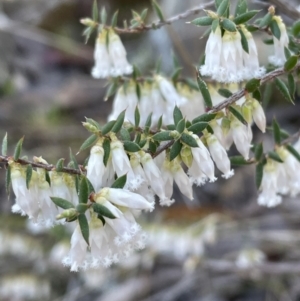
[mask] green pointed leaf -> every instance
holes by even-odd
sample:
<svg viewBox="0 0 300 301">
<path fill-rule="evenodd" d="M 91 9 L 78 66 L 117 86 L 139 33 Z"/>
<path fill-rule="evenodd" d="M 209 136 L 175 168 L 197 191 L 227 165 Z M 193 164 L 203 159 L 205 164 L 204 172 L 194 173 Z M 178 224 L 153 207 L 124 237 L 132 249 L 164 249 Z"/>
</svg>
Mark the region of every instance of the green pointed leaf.
<svg viewBox="0 0 300 301">
<path fill-rule="evenodd" d="M 45 180 L 49 185 L 50 187 L 51 185 L 51 179 L 48 171 L 46 169 L 45 171 Z"/>
<path fill-rule="evenodd" d="M 87 122 L 92 125 L 98 129 L 100 129 L 101 128 L 99 123 L 93 119 L 85 117 L 86 121 Z"/>
<path fill-rule="evenodd" d="M 245 120 L 243 116 L 237 109 L 232 106 L 229 106 L 228 108 L 231 113 L 242 123 L 246 125 L 247 125 L 247 121 Z"/>
<path fill-rule="evenodd" d="M 112 83 L 108 86 L 104 99 L 106 101 L 107 101 L 109 97 L 115 94 L 118 88 L 118 82 L 116 81 Z"/>
<path fill-rule="evenodd" d="M 176 140 L 178 141 L 175 141 L 170 150 L 170 161 L 174 160 L 180 153 L 181 150 L 183 145 L 182 144 L 180 141 L 181 140 Z"/>
<path fill-rule="evenodd" d="M 263 163 L 258 163 L 256 166 L 256 186 L 258 190 L 260 188 L 263 176 L 263 167 L 264 167 Z"/>
<path fill-rule="evenodd" d="M 283 161 L 280 157 L 277 152 L 273 151 L 271 151 L 268 153 L 268 157 L 275 161 L 280 162 L 278 163 L 283 163 Z"/>
<path fill-rule="evenodd" d="M 8 196 L 10 194 L 11 178 L 11 169 L 10 165 L 8 165 L 6 171 L 6 175 L 5 182 L 6 192 Z"/>
<path fill-rule="evenodd" d="M 291 145 L 286 145 L 286 149 L 300 162 L 300 155 L 298 151 Z"/>
<path fill-rule="evenodd" d="M 124 144 L 124 149 L 129 152 L 136 152 L 140 151 L 141 148 L 140 148 L 139 144 L 136 143 L 131 141 L 124 141 L 123 146 Z"/>
<path fill-rule="evenodd" d="M 117 118 L 117 119 L 112 129 L 111 130 L 112 132 L 117 133 L 119 132 L 123 125 L 125 117 L 126 110 L 123 110 L 119 115 Z"/>
<path fill-rule="evenodd" d="M 248 41 L 244 33 L 240 28 L 239 30 L 238 30 L 241 36 L 241 42 L 243 50 L 247 53 L 249 53 L 249 48 Z"/>
<path fill-rule="evenodd" d="M 64 166 L 64 163 L 65 159 L 63 158 L 61 158 L 57 161 L 56 166 L 55 168 L 57 172 L 61 172 Z"/>
<path fill-rule="evenodd" d="M 87 178 L 84 176 L 83 175 L 80 182 L 79 193 L 79 202 L 85 204 L 88 202 L 89 192 Z"/>
<path fill-rule="evenodd" d="M 188 129 L 188 131 L 190 131 L 194 133 L 195 134 L 197 134 L 205 130 L 208 124 L 207 122 L 199 122 L 192 124 Z"/>
<path fill-rule="evenodd" d="M 213 118 L 214 120 L 217 114 L 215 113 L 212 114 L 204 114 L 195 118 L 192 120 L 192 124 L 200 122 L 209 122 L 213 120 Z"/>
<path fill-rule="evenodd" d="M 220 88 L 218 91 L 218 93 L 222 96 L 226 98 L 230 98 L 228 97 L 232 96 L 233 93 L 227 89 Z"/>
<path fill-rule="evenodd" d="M 236 32 L 237 30 L 236 26 L 234 22 L 228 19 L 224 19 L 221 23 L 223 29 L 228 31 L 231 32 Z"/>
<path fill-rule="evenodd" d="M 88 195 L 89 195 L 94 192 L 96 192 L 92 184 L 88 178 L 86 177 L 88 188 Z"/>
<path fill-rule="evenodd" d="M 136 93 L 139 100 L 140 100 L 141 96 L 141 86 L 137 81 L 136 86 Z"/>
<path fill-rule="evenodd" d="M 281 32 L 277 22 L 274 20 L 272 20 L 270 24 L 270 28 L 273 35 L 279 40 L 280 40 L 281 34 Z"/>
<path fill-rule="evenodd" d="M 285 99 L 294 104 L 294 103 L 291 97 L 289 90 L 286 85 L 281 79 L 277 78 L 275 78 L 275 84 L 277 88 L 284 97 Z"/>
<path fill-rule="evenodd" d="M 2 155 L 5 156 L 7 155 L 7 150 L 8 144 L 7 133 L 6 133 L 3 139 L 2 144 Z"/>
<path fill-rule="evenodd" d="M 218 9 L 223 0 L 215 0 L 214 3 L 215 1 L 215 5 L 216 9 Z"/>
<path fill-rule="evenodd" d="M 99 18 L 99 12 L 97 2 L 97 0 L 94 0 L 93 6 L 92 9 L 92 17 L 94 21 L 98 22 Z"/>
<path fill-rule="evenodd" d="M 291 53 L 289 49 L 286 47 L 284 47 L 284 52 L 286 60 L 287 60 L 291 57 Z"/>
<path fill-rule="evenodd" d="M 227 11 L 229 7 L 230 1 L 228 0 L 223 0 L 220 4 L 217 9 L 217 13 L 220 17 L 224 16 Z"/>
<path fill-rule="evenodd" d="M 148 9 L 147 8 L 145 9 L 141 12 L 141 17 L 144 22 L 147 16 L 148 10 Z"/>
<path fill-rule="evenodd" d="M 269 26 L 272 21 L 273 16 L 271 15 L 273 14 L 267 13 L 261 20 L 259 24 L 260 29 L 261 28 Z"/>
<path fill-rule="evenodd" d="M 253 92 L 252 93 L 252 97 L 257 100 L 260 101 L 261 99 L 261 95 L 260 90 L 256 89 L 258 90 L 256 90 Z"/>
<path fill-rule="evenodd" d="M 78 220 L 82 235 L 85 240 L 88 246 L 89 244 L 89 228 L 88 221 L 85 214 L 79 214 L 78 216 Z"/>
<path fill-rule="evenodd" d="M 139 144 L 141 140 L 141 133 L 137 133 L 135 138 L 135 142 Z"/>
<path fill-rule="evenodd" d="M 120 131 L 120 136 L 123 141 L 130 141 L 131 139 L 131 138 L 130 134 L 128 130 L 124 128 L 123 127 Z"/>
<path fill-rule="evenodd" d="M 263 99 L 262 104 L 264 109 L 266 109 L 271 99 L 273 92 L 273 84 L 271 83 L 267 83 L 265 87 L 263 95 Z"/>
<path fill-rule="evenodd" d="M 145 124 L 144 130 L 145 134 L 148 134 L 152 123 L 152 111 L 147 118 Z"/>
<path fill-rule="evenodd" d="M 103 126 L 101 130 L 101 134 L 104 135 L 108 134 L 112 129 L 114 126 L 116 122 L 115 120 L 112 120 L 110 121 Z"/>
<path fill-rule="evenodd" d="M 236 7 L 235 13 L 235 17 L 239 16 L 246 13 L 248 9 L 247 2 L 246 0 L 239 0 Z"/>
<path fill-rule="evenodd" d="M 81 203 L 76 206 L 76 211 L 81 214 L 83 214 L 88 210 L 90 206 L 87 204 Z"/>
<path fill-rule="evenodd" d="M 292 32 L 294 36 L 295 37 L 297 38 L 300 33 L 300 20 L 299 20 L 295 22 L 292 27 Z"/>
<path fill-rule="evenodd" d="M 181 136 L 181 141 L 191 147 L 198 147 L 198 143 L 197 142 L 192 136 L 185 133 L 184 132 Z"/>
<path fill-rule="evenodd" d="M 99 135 L 93 134 L 87 138 L 83 143 L 80 148 L 78 152 L 79 153 L 84 150 L 94 145 L 97 141 L 99 137 L 97 136 Z"/>
<path fill-rule="evenodd" d="M 275 118 L 274 118 L 272 123 L 273 135 L 275 143 L 279 145 L 281 142 L 280 127 Z"/>
<path fill-rule="evenodd" d="M 51 199 L 54 203 L 56 205 L 61 208 L 66 209 L 68 209 L 75 208 L 73 204 L 70 202 L 62 198 L 56 197 L 50 197 Z"/>
<path fill-rule="evenodd" d="M 111 188 L 123 189 L 126 183 L 127 179 L 127 175 L 126 174 L 116 179 L 115 181 L 111 186 Z"/>
<path fill-rule="evenodd" d="M 157 128 L 157 130 L 160 130 L 162 126 L 163 122 L 163 115 L 161 115 L 158 121 Z"/>
<path fill-rule="evenodd" d="M 147 143 L 147 139 L 144 139 L 140 141 L 138 145 L 139 145 L 140 149 L 144 148 L 144 147 Z"/>
<path fill-rule="evenodd" d="M 197 26 L 208 26 L 213 24 L 211 23 L 215 20 L 214 19 L 208 16 L 203 16 L 205 17 L 200 17 L 195 19 L 190 22 L 191 23 Z"/>
<path fill-rule="evenodd" d="M 30 183 L 32 176 L 33 170 L 31 165 L 29 165 L 31 164 L 27 165 L 26 170 L 26 186 L 28 190 L 29 188 Z"/>
<path fill-rule="evenodd" d="M 207 108 L 211 108 L 213 106 L 212 103 L 211 97 L 206 83 L 198 76 L 197 79 L 198 86 L 201 93 L 203 97 L 205 104 L 205 105 Z"/>
<path fill-rule="evenodd" d="M 15 148 L 14 155 L 14 159 L 16 162 L 19 158 L 22 150 L 22 145 L 24 138 L 23 136 L 18 142 Z"/>
<path fill-rule="evenodd" d="M 101 20 L 101 24 L 106 24 L 107 20 L 107 13 L 105 8 L 104 6 L 101 10 L 101 14 L 100 18 Z"/>
<path fill-rule="evenodd" d="M 135 126 L 138 127 L 140 123 L 140 114 L 138 106 L 136 106 L 135 111 L 134 117 L 135 119 Z"/>
<path fill-rule="evenodd" d="M 212 24 L 211 29 L 214 33 L 215 32 L 220 23 L 219 19 L 215 19 Z"/>
<path fill-rule="evenodd" d="M 70 160 L 73 164 L 75 169 L 79 170 L 79 166 L 77 161 L 75 157 L 72 152 L 71 148 L 69 148 L 69 154 Z"/>
<path fill-rule="evenodd" d="M 271 39 L 264 39 L 263 42 L 264 44 L 269 45 L 273 45 L 274 43 L 273 38 L 269 38 Z"/>
<path fill-rule="evenodd" d="M 100 213 L 99 215 L 98 213 L 97 218 L 100 219 L 103 225 L 103 227 L 106 223 L 106 222 L 102 215 Z"/>
<path fill-rule="evenodd" d="M 289 57 L 289 60 L 288 58 L 284 65 L 284 70 L 287 71 L 291 71 L 296 65 L 298 61 L 298 57 L 295 55 L 293 55 Z"/>
<path fill-rule="evenodd" d="M 168 131 L 163 131 L 161 132 L 157 133 L 151 137 L 153 138 L 152 139 L 156 141 L 168 141 L 173 139 L 173 137 L 169 134 L 172 132 Z"/>
<path fill-rule="evenodd" d="M 211 126 L 208 124 L 206 128 L 206 130 L 209 132 L 207 133 L 214 134 L 214 132 Z"/>
<path fill-rule="evenodd" d="M 286 131 L 282 129 L 280 129 L 281 140 L 282 139 L 286 139 L 290 137 L 290 134 Z"/>
<path fill-rule="evenodd" d="M 110 146 L 110 141 L 109 139 L 105 139 L 102 146 L 103 146 L 104 151 L 103 162 L 105 166 L 107 166 L 108 160 L 109 160 L 111 147 Z"/>
<path fill-rule="evenodd" d="M 182 70 L 182 67 L 177 67 L 179 68 L 176 68 L 173 72 L 171 76 L 172 81 L 175 82 L 177 81 Z"/>
<path fill-rule="evenodd" d="M 260 85 L 260 81 L 262 80 L 255 78 L 254 78 L 250 80 L 246 83 L 245 89 L 250 93 L 251 93 L 258 89 Z"/>
<path fill-rule="evenodd" d="M 294 99 L 296 90 L 296 87 L 294 78 L 293 74 L 289 73 L 291 74 L 288 74 L 288 87 L 290 94 L 292 98 L 293 99 Z"/>
<path fill-rule="evenodd" d="M 176 129 L 180 134 L 183 133 L 184 129 L 185 130 L 186 123 L 185 119 L 180 120 L 177 124 Z"/>
<path fill-rule="evenodd" d="M 160 21 L 164 21 L 164 17 L 162 11 L 160 7 L 156 1 L 157 0 L 152 0 L 152 5 Z"/>
<path fill-rule="evenodd" d="M 175 125 L 177 125 L 179 122 L 180 121 L 183 119 L 183 115 L 180 109 L 176 106 L 175 105 L 173 112 L 173 117 Z"/>
<path fill-rule="evenodd" d="M 111 20 L 111 25 L 113 28 L 116 27 L 118 19 L 118 9 L 113 15 L 112 19 Z"/>
<path fill-rule="evenodd" d="M 260 161 L 262 159 L 263 153 L 263 145 L 264 144 L 260 143 L 256 145 L 254 153 L 255 157 L 256 162 L 257 161 Z"/>
<path fill-rule="evenodd" d="M 233 156 L 229 158 L 231 163 L 231 165 L 240 166 L 244 165 L 248 165 L 249 163 L 248 161 L 243 158 L 245 157 L 239 156 Z"/>
<path fill-rule="evenodd" d="M 247 22 L 255 16 L 259 11 L 260 10 L 251 10 L 253 11 L 249 11 L 242 14 L 234 18 L 234 20 L 233 20 L 236 25 L 242 24 Z"/>
<path fill-rule="evenodd" d="M 92 207 L 94 211 L 102 216 L 104 216 L 111 219 L 115 219 L 116 218 L 108 208 L 103 205 L 97 203 L 93 203 Z M 104 222 L 105 224 L 105 221 Z"/>
<path fill-rule="evenodd" d="M 175 130 L 176 128 L 177 127 L 173 124 L 169 124 L 171 125 L 167 125 L 166 128 L 171 131 Z"/>
</svg>

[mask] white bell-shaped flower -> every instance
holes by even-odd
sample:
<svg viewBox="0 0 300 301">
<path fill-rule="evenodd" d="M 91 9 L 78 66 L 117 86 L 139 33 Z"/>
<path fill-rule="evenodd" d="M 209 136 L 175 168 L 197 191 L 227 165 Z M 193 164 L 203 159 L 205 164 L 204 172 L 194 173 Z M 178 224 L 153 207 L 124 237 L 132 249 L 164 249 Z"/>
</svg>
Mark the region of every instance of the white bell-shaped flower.
<svg viewBox="0 0 300 301">
<path fill-rule="evenodd" d="M 265 113 L 261 105 L 257 100 L 253 99 L 252 102 L 252 114 L 253 120 L 259 129 L 264 133 L 266 129 L 266 118 Z"/>
</svg>

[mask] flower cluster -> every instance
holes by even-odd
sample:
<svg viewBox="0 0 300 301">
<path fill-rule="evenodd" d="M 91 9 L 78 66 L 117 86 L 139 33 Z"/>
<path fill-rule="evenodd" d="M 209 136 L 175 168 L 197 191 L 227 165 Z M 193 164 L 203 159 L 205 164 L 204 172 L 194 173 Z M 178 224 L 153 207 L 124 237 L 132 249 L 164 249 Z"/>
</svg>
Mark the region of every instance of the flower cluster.
<svg viewBox="0 0 300 301">
<path fill-rule="evenodd" d="M 126 120 L 134 124 L 134 113 L 137 106 L 141 117 L 140 125 L 144 126 L 147 118 L 150 112 L 152 113 L 152 124 L 156 124 L 161 116 L 164 124 L 162 125 L 167 125 L 173 123 L 173 111 L 175 106 L 179 107 L 186 118 L 190 120 L 204 113 L 204 105 L 202 96 L 200 92 L 192 89 L 185 84 L 179 82 L 176 88 L 169 80 L 162 76 L 157 75 L 152 82 L 144 82 L 140 84 L 140 97 L 137 96 L 136 81 L 131 81 L 121 86 L 117 92 L 114 100 L 112 113 L 109 115 L 108 120 L 115 120 L 122 111 L 126 109 L 125 121 Z"/>
<path fill-rule="evenodd" d="M 218 25 L 217 28 L 210 33 L 206 46 L 205 53 L 205 63 L 200 68 L 200 73 L 205 76 L 211 76 L 215 81 L 226 83 L 234 83 L 249 79 L 253 77 L 260 77 L 265 73 L 265 69 L 259 66 L 258 55 L 257 48 L 252 35 L 243 25 L 241 28 L 247 40 L 249 47 L 248 53 L 243 50 L 241 42 L 241 34 L 237 31 L 232 32 L 225 30 L 223 34 L 220 27 Z"/>
<path fill-rule="evenodd" d="M 133 72 L 133 68 L 128 62 L 126 56 L 126 51 L 119 37 L 112 29 L 108 30 L 104 29 L 99 32 L 95 47 L 94 56 L 95 64 L 92 70 L 92 76 L 95 78 L 104 78 L 112 76 L 119 76 L 125 74 L 130 74 Z"/>
<path fill-rule="evenodd" d="M 264 166 L 263 171 L 263 176 L 261 185 L 260 189 L 261 191 L 258 198 L 258 204 L 263 206 L 272 207 L 276 206 L 282 202 L 282 198 L 281 195 L 289 195 L 293 197 L 300 193 L 300 163 L 284 146 L 280 146 L 282 147 L 278 147 L 276 151 L 283 163 L 275 161 L 269 158 Z M 295 150 L 299 152 L 300 150 L 300 139 L 294 146 Z"/>
</svg>

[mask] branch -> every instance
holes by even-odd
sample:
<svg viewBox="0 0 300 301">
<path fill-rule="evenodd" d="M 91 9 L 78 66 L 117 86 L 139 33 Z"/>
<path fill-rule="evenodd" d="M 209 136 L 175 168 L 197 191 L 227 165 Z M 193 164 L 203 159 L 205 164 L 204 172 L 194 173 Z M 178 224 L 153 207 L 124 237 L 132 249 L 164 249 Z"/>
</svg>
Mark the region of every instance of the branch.
<svg viewBox="0 0 300 301">
<path fill-rule="evenodd" d="M 231 105 L 244 96 L 249 92 L 245 89 L 245 88 L 235 93 L 224 101 L 213 107 L 207 112 L 210 113 L 215 113 Z M 264 76 L 261 79 L 260 83 L 261 85 L 272 80 L 277 77 L 286 73 L 287 71 L 284 70 L 284 66 L 273 71 L 268 73 Z M 294 69 L 295 70 L 300 68 L 300 62 L 298 62 Z"/>
<path fill-rule="evenodd" d="M 210 1 L 210 2 L 197 6 L 182 13 L 169 18 L 169 19 L 157 21 L 150 24 L 138 26 L 139 27 L 129 28 L 124 28 L 114 27 L 114 30 L 118 33 L 139 33 L 143 31 L 147 31 L 153 29 L 158 29 L 166 25 L 170 25 L 172 23 L 181 19 L 185 19 L 190 16 L 200 13 L 203 9 L 206 9 L 214 5 L 214 1 Z"/>
</svg>

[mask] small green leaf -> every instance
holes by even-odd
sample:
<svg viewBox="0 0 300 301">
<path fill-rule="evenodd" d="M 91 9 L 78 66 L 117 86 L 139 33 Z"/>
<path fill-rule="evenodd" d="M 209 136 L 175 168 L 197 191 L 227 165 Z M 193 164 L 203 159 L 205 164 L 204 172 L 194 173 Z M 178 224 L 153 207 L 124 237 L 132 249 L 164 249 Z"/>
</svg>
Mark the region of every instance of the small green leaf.
<svg viewBox="0 0 300 301">
<path fill-rule="evenodd" d="M 241 36 L 241 42 L 243 50 L 247 53 L 249 53 L 249 48 L 248 41 L 244 33 L 240 28 L 239 30 L 238 30 Z"/>
<path fill-rule="evenodd" d="M 260 143 L 256 145 L 254 153 L 255 157 L 256 162 L 257 161 L 260 161 L 262 159 L 263 153 L 263 145 L 264 144 Z"/>
<path fill-rule="evenodd" d="M 75 208 L 73 204 L 70 202 L 62 198 L 56 197 L 50 197 L 52 201 L 53 201 L 55 205 L 64 209 L 68 209 Z"/>
<path fill-rule="evenodd" d="M 56 166 L 55 168 L 57 172 L 61 172 L 62 171 L 64 167 L 64 163 L 65 159 L 63 158 L 61 158 L 57 161 Z"/>
<path fill-rule="evenodd" d="M 280 40 L 281 34 L 281 32 L 277 22 L 274 20 L 272 20 L 270 24 L 270 28 L 273 35 L 279 40 Z"/>
<path fill-rule="evenodd" d="M 135 127 L 138 127 L 140 123 L 140 114 L 138 106 L 136 106 L 134 115 L 135 123 Z"/>
<path fill-rule="evenodd" d="M 276 151 L 271 151 L 268 153 L 268 157 L 275 161 L 280 162 L 278 163 L 283 163 L 283 161 L 278 154 L 279 153 L 274 152 Z"/>
<path fill-rule="evenodd" d="M 2 144 L 2 155 L 5 156 L 7 155 L 7 150 L 8 144 L 7 133 L 6 133 L 3 139 Z"/>
<path fill-rule="evenodd" d="M 78 220 L 82 235 L 85 240 L 88 246 L 89 244 L 89 228 L 88 221 L 85 214 L 79 214 L 78 216 Z"/>
<path fill-rule="evenodd" d="M 148 116 L 146 120 L 144 130 L 145 134 L 148 134 L 152 123 L 152 111 Z"/>
<path fill-rule="evenodd" d="M 208 124 L 206 130 L 209 132 L 207 133 L 214 134 L 214 132 L 211 126 Z"/>
<path fill-rule="evenodd" d="M 69 156 L 72 163 L 73 161 L 74 168 L 78 170 L 79 170 L 79 166 L 77 161 L 75 157 L 72 152 L 71 148 L 69 148 Z"/>
<path fill-rule="evenodd" d="M 246 125 L 247 125 L 247 121 L 245 120 L 243 116 L 237 109 L 232 106 L 229 106 L 228 108 L 231 113 L 242 123 Z"/>
<path fill-rule="evenodd" d="M 87 178 L 84 176 L 83 175 L 80 182 L 79 193 L 79 202 L 82 203 L 86 204 L 88 202 L 89 192 Z"/>
<path fill-rule="evenodd" d="M 292 32 L 294 36 L 295 37 L 297 38 L 300 33 L 300 20 L 299 20 L 295 22 L 292 27 Z"/>
<path fill-rule="evenodd" d="M 124 141 L 124 149 L 129 152 L 136 152 L 140 151 L 140 147 L 139 144 L 136 143 L 131 141 Z"/>
<path fill-rule="evenodd" d="M 113 28 L 116 27 L 118 18 L 118 9 L 113 15 L 112 19 L 111 20 L 111 25 Z"/>
<path fill-rule="evenodd" d="M 228 0 L 223 0 L 220 4 L 217 9 L 217 13 L 220 17 L 224 16 L 227 11 L 229 7 L 230 1 Z"/>
<path fill-rule="evenodd" d="M 81 214 L 84 214 L 85 213 L 88 208 L 89 210 L 89 206 L 90 205 L 81 203 L 76 206 L 76 211 Z"/>
<path fill-rule="evenodd" d="M 197 134 L 205 130 L 208 124 L 207 122 L 200 122 L 202 121 L 195 123 L 191 125 L 188 129 L 188 131 L 192 131 L 195 134 Z"/>
<path fill-rule="evenodd" d="M 198 143 L 197 142 L 191 135 L 184 133 L 181 136 L 181 141 L 191 147 L 198 147 Z"/>
<path fill-rule="evenodd" d="M 154 154 L 156 151 L 158 146 L 157 143 L 153 142 L 154 141 L 149 141 L 149 152 L 150 150 L 151 154 Z"/>
<path fill-rule="evenodd" d="M 284 46 L 284 52 L 286 60 L 287 60 L 291 57 L 291 53 L 289 49 L 288 48 Z"/>
<path fill-rule="evenodd" d="M 105 8 L 104 6 L 101 10 L 101 17 L 100 15 L 101 20 L 101 24 L 106 24 L 107 20 L 107 13 Z"/>
<path fill-rule="evenodd" d="M 112 120 L 108 122 L 102 127 L 101 132 L 101 134 L 104 135 L 108 134 L 112 129 L 114 126 L 116 122 L 115 120 Z"/>
<path fill-rule="evenodd" d="M 108 208 L 103 205 L 97 203 L 93 203 L 92 207 L 95 212 L 101 215 L 111 219 L 115 219 L 116 218 Z"/>
<path fill-rule="evenodd" d="M 26 170 L 26 186 L 28 190 L 29 188 L 30 183 L 32 176 L 33 170 L 31 165 L 29 165 L 31 164 L 27 165 Z"/>
<path fill-rule="evenodd" d="M 228 31 L 231 32 L 236 32 L 237 30 L 236 26 L 234 22 L 228 19 L 224 19 L 221 23 L 223 29 Z"/>
<path fill-rule="evenodd" d="M 173 117 L 175 125 L 177 125 L 179 122 L 180 121 L 183 119 L 183 115 L 180 109 L 176 106 L 175 105 L 173 112 Z"/>
<path fill-rule="evenodd" d="M 85 117 L 86 121 L 87 122 L 92 125 L 98 129 L 100 129 L 100 124 L 96 121 L 93 119 Z"/>
<path fill-rule="evenodd" d="M 274 43 L 274 42 L 273 38 L 269 38 L 271 39 L 264 39 L 263 42 L 264 44 L 269 45 L 273 45 Z"/>
<path fill-rule="evenodd" d="M 260 10 L 251 10 L 253 11 L 249 11 L 242 14 L 234 18 L 234 20 L 233 20 L 236 25 L 242 24 L 247 22 L 255 16 L 259 11 Z"/>
<path fill-rule="evenodd" d="M 290 94 L 292 98 L 293 99 L 294 99 L 296 90 L 296 87 L 294 78 L 293 74 L 289 73 L 291 74 L 288 74 L 288 87 Z"/>
<path fill-rule="evenodd" d="M 164 17 L 162 11 L 160 7 L 156 1 L 157 0 L 152 0 L 152 5 L 160 21 L 164 21 Z"/>
<path fill-rule="evenodd" d="M 50 187 L 51 185 L 51 179 L 48 171 L 46 169 L 45 171 L 45 180 L 49 185 Z"/>
<path fill-rule="evenodd" d="M 273 16 L 272 14 L 268 13 L 261 19 L 261 20 L 259 24 L 260 29 L 261 28 L 269 26 L 272 20 Z"/>
<path fill-rule="evenodd" d="M 116 81 L 112 83 L 108 86 L 104 99 L 106 101 L 107 101 L 109 97 L 115 94 L 118 88 L 118 82 Z"/>
<path fill-rule="evenodd" d="M 258 89 L 253 92 L 252 93 L 252 97 L 257 100 L 260 101 L 261 99 L 261 94 L 259 89 Z"/>
<path fill-rule="evenodd" d="M 14 155 L 14 159 L 16 162 L 19 158 L 22 150 L 22 145 L 24 138 L 23 136 L 18 142 L 15 148 Z"/>
<path fill-rule="evenodd" d="M 286 149 L 300 162 L 300 155 L 298 151 L 291 145 L 286 145 Z"/>
<path fill-rule="evenodd" d="M 274 118 L 272 123 L 273 135 L 275 143 L 279 145 L 281 142 L 280 127 L 275 118 Z"/>
<path fill-rule="evenodd" d="M 116 188 L 120 189 L 124 188 L 125 185 L 127 180 L 127 176 L 126 174 L 116 179 L 115 181 L 111 186 L 111 188 Z"/>
<path fill-rule="evenodd" d="M 147 7 L 146 9 L 144 9 L 141 13 L 141 17 L 143 21 L 146 19 L 148 11 Z"/>
<path fill-rule="evenodd" d="M 287 71 L 291 71 L 296 65 L 298 61 L 298 57 L 295 55 L 291 55 L 293 56 L 290 56 L 287 60 L 284 65 L 284 70 Z"/>
<path fill-rule="evenodd" d="M 120 136 L 123 141 L 130 141 L 131 137 L 129 131 L 127 129 L 123 128 L 120 130 Z"/>
<path fill-rule="evenodd" d="M 158 130 L 162 129 L 161 128 L 163 123 L 163 116 L 162 114 L 158 120 L 157 127 Z"/>
<path fill-rule="evenodd" d="M 97 0 L 94 0 L 93 6 L 92 9 L 92 17 L 94 21 L 98 22 L 99 14 L 98 6 L 97 4 Z"/>
<path fill-rule="evenodd" d="M 8 196 L 10 194 L 11 178 L 11 167 L 12 166 L 8 165 L 6 171 L 6 175 L 5 182 L 6 192 Z"/>
<path fill-rule="evenodd" d="M 99 137 L 97 136 L 99 135 L 93 134 L 87 138 L 83 143 L 80 148 L 78 152 L 79 153 L 84 150 L 90 147 L 95 144 Z"/>
<path fill-rule="evenodd" d="M 233 93 L 227 89 L 220 88 L 218 91 L 218 93 L 222 96 L 226 98 L 230 98 L 228 97 L 232 96 Z"/>
<path fill-rule="evenodd" d="M 192 120 L 192 124 L 200 122 L 209 122 L 213 120 L 213 118 L 214 120 L 217 114 L 213 113 L 214 114 L 204 114 L 195 118 Z"/>
<path fill-rule="evenodd" d="M 266 109 L 271 99 L 273 92 L 273 84 L 271 83 L 267 83 L 264 90 L 262 104 L 263 104 L 263 108 Z"/>
<path fill-rule="evenodd" d="M 175 141 L 170 150 L 170 161 L 174 160 L 180 153 L 181 150 L 183 145 L 182 144 L 180 141 L 181 140 L 176 140 L 178 141 Z"/>
<path fill-rule="evenodd" d="M 198 86 L 201 93 L 203 97 L 205 104 L 205 105 L 207 108 L 211 108 L 213 106 L 212 103 L 211 97 L 206 83 L 198 76 L 197 79 Z"/>
<path fill-rule="evenodd" d="M 170 124 L 166 126 L 167 129 L 171 131 L 175 130 L 176 128 L 177 127 L 173 124 Z"/>
<path fill-rule="evenodd" d="M 161 132 L 157 133 L 151 137 L 153 138 L 152 139 L 156 141 L 168 141 L 173 139 L 173 137 L 169 134 L 172 132 L 168 131 L 163 131 Z"/>
<path fill-rule="evenodd" d="M 245 157 L 239 156 L 233 156 L 229 158 L 231 163 L 231 165 L 240 166 L 249 164 L 249 162 L 248 161 L 243 158 Z"/>
<path fill-rule="evenodd" d="M 215 5 L 216 9 L 218 9 L 223 0 L 215 0 L 214 3 L 215 1 Z"/>
<path fill-rule="evenodd" d="M 237 4 L 235 13 L 235 17 L 239 16 L 247 12 L 248 9 L 247 5 L 247 1 L 245 0 L 239 0 Z"/>
<path fill-rule="evenodd" d="M 107 166 L 108 160 L 109 160 L 111 147 L 110 146 L 110 141 L 109 139 L 105 139 L 102 146 L 104 150 L 103 162 L 105 166 Z"/>
<path fill-rule="evenodd" d="M 186 123 L 185 119 L 180 120 L 177 124 L 176 129 L 176 131 L 178 131 L 181 135 L 185 129 Z"/>
<path fill-rule="evenodd" d="M 200 17 L 195 19 L 190 22 L 191 23 L 197 26 L 207 26 L 211 25 L 214 19 L 208 16 L 203 16 L 205 17 Z"/>
<path fill-rule="evenodd" d="M 263 170 L 264 164 L 262 163 L 258 163 L 256 166 L 256 186 L 258 190 L 260 188 L 263 176 Z"/>
<path fill-rule="evenodd" d="M 277 78 L 275 78 L 275 84 L 277 88 L 284 97 L 285 99 L 294 104 L 294 103 L 290 94 L 289 90 L 286 85 L 281 79 Z"/>
<path fill-rule="evenodd" d="M 138 145 L 139 145 L 140 149 L 142 149 L 147 143 L 147 139 L 144 139 L 140 141 Z"/>
<path fill-rule="evenodd" d="M 139 144 L 141 140 L 141 133 L 137 133 L 135 138 L 135 142 Z"/>
<path fill-rule="evenodd" d="M 88 178 L 86 178 L 88 187 L 88 195 L 89 195 L 94 192 L 96 192 L 92 184 Z"/>
<path fill-rule="evenodd" d="M 220 23 L 219 19 L 215 19 L 212 24 L 211 28 L 212 32 L 215 32 Z"/>
<path fill-rule="evenodd" d="M 122 127 L 122 126 L 124 122 L 126 110 L 123 110 L 118 116 L 116 121 L 112 129 L 111 130 L 112 132 L 117 133 L 119 132 Z"/>
<path fill-rule="evenodd" d="M 176 68 L 173 72 L 171 76 L 172 81 L 175 83 L 177 82 L 175 81 L 177 81 L 182 70 L 182 67 L 177 67 L 179 68 Z"/>
<path fill-rule="evenodd" d="M 260 85 L 261 80 L 256 78 L 253 78 L 247 82 L 245 88 L 249 93 L 251 93 L 258 89 Z"/>
</svg>

